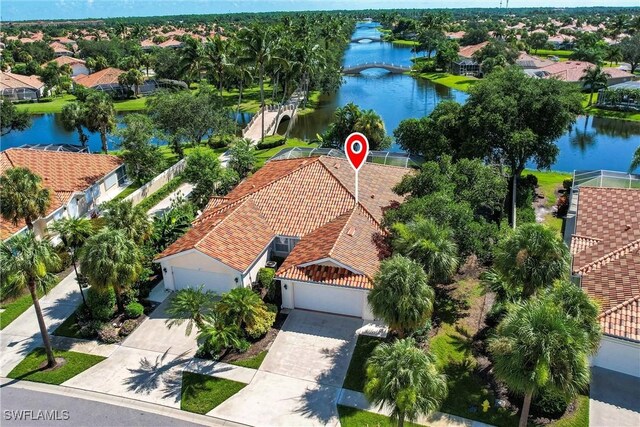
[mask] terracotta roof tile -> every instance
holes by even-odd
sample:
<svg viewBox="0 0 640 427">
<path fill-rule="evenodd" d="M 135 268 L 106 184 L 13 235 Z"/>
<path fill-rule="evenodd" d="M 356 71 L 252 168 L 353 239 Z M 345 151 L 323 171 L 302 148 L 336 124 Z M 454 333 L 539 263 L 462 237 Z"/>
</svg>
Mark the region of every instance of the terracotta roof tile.
<svg viewBox="0 0 640 427">
<path fill-rule="evenodd" d="M 584 250 L 589 247 L 594 245 L 603 240 L 601 239 L 592 238 L 584 236 L 580 236 L 576 234 L 572 235 L 570 251 L 572 255 L 574 255 Z"/>
<path fill-rule="evenodd" d="M 344 268 L 321 265 L 312 265 L 304 267 L 297 267 L 287 270 L 286 274 L 278 277 L 288 279 L 332 285 L 366 289 L 372 289 L 373 286 L 371 281 L 368 277 L 354 273 Z"/>
<path fill-rule="evenodd" d="M 87 63 L 83 60 L 79 58 L 75 58 L 70 56 L 62 56 L 56 58 L 49 62 L 53 62 L 61 66 L 67 64 L 71 65 L 74 64 L 83 64 Z"/>
<path fill-rule="evenodd" d="M 89 88 L 94 87 L 99 85 L 103 85 L 118 84 L 118 78 L 121 74 L 125 73 L 125 71 L 115 68 L 110 67 L 96 72 L 89 75 L 80 75 L 75 78 L 76 83 Z"/>
<path fill-rule="evenodd" d="M 35 76 L 28 76 L 12 73 L 0 72 L 0 89 L 13 89 L 26 87 L 34 89 L 38 89 L 44 86 L 44 84 L 39 77 Z"/>
<path fill-rule="evenodd" d="M 601 327 L 604 334 L 618 337 L 622 337 L 631 340 L 640 341 L 640 296 L 636 296 L 602 313 L 599 318 Z"/>
<path fill-rule="evenodd" d="M 458 55 L 459 56 L 463 58 L 472 58 L 475 53 L 485 47 L 488 43 L 488 41 L 486 41 L 481 43 L 473 45 L 466 46 L 462 46 L 459 50 Z"/>
</svg>

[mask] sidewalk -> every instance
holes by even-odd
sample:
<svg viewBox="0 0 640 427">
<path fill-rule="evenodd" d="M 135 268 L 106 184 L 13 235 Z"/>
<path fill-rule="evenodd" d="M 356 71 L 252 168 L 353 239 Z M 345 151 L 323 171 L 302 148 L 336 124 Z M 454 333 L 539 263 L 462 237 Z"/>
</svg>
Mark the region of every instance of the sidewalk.
<svg viewBox="0 0 640 427">
<path fill-rule="evenodd" d="M 193 185 L 188 183 L 182 183 L 175 191 L 171 193 L 150 209 L 147 212 L 148 216 L 152 218 L 156 216 L 160 216 L 169 209 L 173 201 L 178 198 L 178 194 L 185 198 L 189 196 L 193 189 Z"/>
<path fill-rule="evenodd" d="M 0 332 L 0 376 L 6 376 L 32 349 L 41 345 L 42 341 L 34 307 L 32 306 L 23 313 Z M 81 298 L 76 278 L 75 271 L 71 273 L 39 300 L 46 325 L 50 334 L 68 317 L 73 313 L 81 302 Z"/>
</svg>

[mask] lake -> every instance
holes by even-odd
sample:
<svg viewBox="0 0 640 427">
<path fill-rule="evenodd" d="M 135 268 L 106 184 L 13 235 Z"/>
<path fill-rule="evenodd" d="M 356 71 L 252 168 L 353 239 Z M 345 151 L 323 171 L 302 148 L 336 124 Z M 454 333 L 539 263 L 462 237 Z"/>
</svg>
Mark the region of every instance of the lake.
<svg viewBox="0 0 640 427">
<path fill-rule="evenodd" d="M 382 118 L 388 133 L 392 134 L 394 130 L 403 119 L 421 117 L 430 113 L 438 103 L 444 100 L 453 100 L 462 103 L 469 97 L 466 93 L 424 80 L 374 69 L 365 71 L 360 76 L 345 76 L 343 84 L 336 94 L 324 96 L 318 109 L 310 114 L 298 117 L 291 132 L 292 136 L 310 140 L 323 131 L 332 119 L 335 108 L 353 102 L 362 108 L 375 110 Z M 640 143 L 640 123 L 595 117 L 579 117 L 574 125 L 556 142 L 560 149 L 560 153 L 552 169 L 562 171 L 572 171 L 576 169 L 602 169 L 626 171 L 633 153 Z M 28 144 L 78 143 L 77 134 L 63 129 L 57 114 L 33 116 L 33 125 L 23 132 L 16 132 L 3 137 L 0 143 L 2 149 Z M 345 53 L 343 64 L 347 66 L 367 62 L 383 62 L 408 65 L 413 54 L 410 48 L 397 46 L 384 42 L 361 42 L 350 44 Z M 380 36 L 374 25 L 368 24 L 357 28 L 352 37 Z M 100 135 L 91 134 L 89 144 L 91 151 L 100 151 Z M 117 149 L 117 137 L 109 136 L 110 149 Z M 245 115 L 242 120 L 247 120 L 249 115 Z M 391 150 L 400 150 L 396 145 Z"/>
</svg>

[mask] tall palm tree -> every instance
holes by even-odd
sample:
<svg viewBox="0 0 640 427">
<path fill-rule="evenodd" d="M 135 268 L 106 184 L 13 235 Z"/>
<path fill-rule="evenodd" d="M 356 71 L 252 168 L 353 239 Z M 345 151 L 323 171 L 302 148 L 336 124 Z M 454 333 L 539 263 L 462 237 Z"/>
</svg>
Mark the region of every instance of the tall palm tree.
<svg viewBox="0 0 640 427">
<path fill-rule="evenodd" d="M 430 274 L 432 281 L 443 283 L 448 282 L 456 271 L 458 266 L 458 247 L 453 241 L 453 234 L 450 228 L 440 226 L 430 219 L 418 215 L 410 223 L 396 223 L 392 225 L 393 235 L 393 244 L 394 250 L 421 263 L 426 271 Z"/>
<path fill-rule="evenodd" d="M 114 289 L 119 313 L 125 312 L 122 294 L 137 278 L 142 269 L 140 251 L 134 242 L 130 239 L 120 230 L 112 230 L 106 227 L 88 239 L 79 253 L 80 266 L 90 285 L 100 291 L 106 291 L 109 287 Z"/>
<path fill-rule="evenodd" d="M 63 126 L 67 131 L 77 130 L 81 146 L 85 148 L 87 147 L 88 137 L 85 133 L 83 127 L 85 124 L 85 111 L 82 104 L 75 102 L 71 102 L 64 105 L 61 112 L 61 118 Z"/>
<path fill-rule="evenodd" d="M 424 325 L 427 320 L 431 317 L 435 293 L 428 283 L 428 276 L 424 271 L 421 265 L 411 259 L 396 255 L 381 262 L 379 270 L 374 279 L 374 286 L 368 296 L 368 301 L 375 316 L 384 320 L 389 326 L 394 331 L 402 338 L 408 333 Z"/>
<path fill-rule="evenodd" d="M 187 336 L 191 335 L 194 324 L 199 331 L 204 330 L 204 322 L 206 317 L 212 314 L 218 298 L 214 292 L 203 290 L 203 285 L 196 288 L 187 288 L 179 290 L 172 298 L 167 309 L 167 314 L 172 318 L 165 320 L 168 328 L 179 325 L 187 321 L 187 326 L 185 332 Z"/>
<path fill-rule="evenodd" d="M 115 111 L 111 97 L 105 93 L 101 92 L 95 92 L 90 94 L 84 102 L 84 108 L 86 112 L 85 117 L 85 126 L 92 132 L 100 132 L 102 153 L 108 153 L 108 147 L 107 134 L 113 131 L 116 125 L 115 116 Z"/>
<path fill-rule="evenodd" d="M 633 157 L 629 170 L 630 173 L 634 171 L 636 169 L 640 167 L 640 145 L 636 150 Z"/>
<path fill-rule="evenodd" d="M 354 131 L 362 133 L 367 137 L 370 144 L 370 150 L 383 150 L 388 149 L 391 144 L 391 139 L 387 136 L 383 120 L 374 110 L 370 109 L 362 112 L 354 126 Z"/>
<path fill-rule="evenodd" d="M 594 67 L 589 67 L 584 73 L 580 80 L 583 84 L 583 88 L 589 88 L 590 94 L 588 105 L 592 105 L 593 94 L 599 90 L 607 87 L 608 79 L 611 75 L 603 71 L 599 64 Z"/>
<path fill-rule="evenodd" d="M 76 218 L 70 217 L 57 220 L 48 226 L 49 230 L 55 232 L 60 238 L 64 246 L 69 250 L 76 277 L 78 277 L 77 262 L 77 252 L 94 233 L 94 228 L 92 222 L 87 218 L 80 217 Z M 80 281 L 77 279 L 83 302 L 86 306 L 86 301 Z"/>
<path fill-rule="evenodd" d="M 186 40 L 181 50 L 181 57 L 179 63 L 179 74 L 184 77 L 187 82 L 199 81 L 204 61 L 204 53 L 203 44 L 195 38 L 189 37 Z"/>
<path fill-rule="evenodd" d="M 52 278 L 50 271 L 60 266 L 60 260 L 48 241 L 37 239 L 32 231 L 16 235 L 8 242 L 2 242 L 0 246 L 0 277 L 3 282 L 8 281 L 27 287 L 31 295 L 38 323 L 47 357 L 47 368 L 52 368 L 56 366 L 56 360 L 53 353 L 49 336 L 38 298 L 37 290 L 39 286 L 45 289 Z"/>
<path fill-rule="evenodd" d="M 507 314 L 497 327 L 496 336 L 489 340 L 488 348 L 493 360 L 493 369 L 497 377 L 505 383 L 510 390 L 524 395 L 524 399 L 519 426 L 526 427 L 532 398 L 542 389 L 554 389 L 569 397 L 574 396 L 588 386 L 590 374 L 588 356 L 594 353 L 592 347 L 580 324 L 572 318 L 556 303 L 540 298 L 534 298 L 522 303 L 516 304 L 509 309 Z"/>
<path fill-rule="evenodd" d="M 107 202 L 103 207 L 103 216 L 106 224 L 110 229 L 122 231 L 126 237 L 137 244 L 141 244 L 151 236 L 152 231 L 152 225 L 145 211 L 138 206 L 134 206 L 131 201 L 123 200 Z"/>
<path fill-rule="evenodd" d="M 404 339 L 389 343 L 384 343 L 377 346 L 368 360 L 366 373 L 367 379 L 364 391 L 368 400 L 374 404 L 391 407 L 391 419 L 396 421 L 398 427 L 403 427 L 405 420 L 414 421 L 421 415 L 427 415 L 437 410 L 447 395 L 448 390 L 446 376 L 438 371 L 433 356 L 418 348 L 413 339 Z"/>
<path fill-rule="evenodd" d="M 240 33 L 239 38 L 240 42 L 245 46 L 247 56 L 252 60 L 258 73 L 260 92 L 261 108 L 265 107 L 264 96 L 264 85 L 265 69 L 267 65 L 272 59 L 272 50 L 274 43 L 273 35 L 270 28 L 262 25 L 255 25 L 250 28 L 244 30 Z M 264 140 L 265 130 L 264 113 L 262 116 L 262 126 L 261 141 Z"/>
<path fill-rule="evenodd" d="M 232 62 L 229 56 L 231 52 L 230 43 L 216 34 L 213 38 L 208 39 L 204 46 L 204 55 L 207 61 L 207 66 L 208 66 L 215 82 L 217 83 L 220 96 L 222 95 L 225 78 L 232 65 Z"/>
<path fill-rule="evenodd" d="M 50 190 L 42 186 L 42 178 L 26 168 L 16 167 L 7 170 L 0 178 L 0 213 L 3 218 L 17 226 L 19 221 L 23 220 L 29 230 L 33 230 L 33 221 L 46 214 L 50 204 L 51 197 Z"/>
<path fill-rule="evenodd" d="M 494 267 L 512 286 L 522 289 L 522 298 L 527 298 L 534 294 L 538 289 L 549 287 L 557 280 L 566 277 L 570 269 L 570 257 L 569 250 L 560 238 L 550 229 L 540 224 L 524 224 L 518 228 L 504 240 L 498 244 L 494 251 Z"/>
</svg>

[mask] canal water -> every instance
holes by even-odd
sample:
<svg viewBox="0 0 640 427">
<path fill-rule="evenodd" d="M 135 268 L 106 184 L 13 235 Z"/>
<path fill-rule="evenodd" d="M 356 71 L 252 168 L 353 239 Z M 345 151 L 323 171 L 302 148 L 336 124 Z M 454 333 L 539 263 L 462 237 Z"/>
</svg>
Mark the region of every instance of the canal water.
<svg viewBox="0 0 640 427">
<path fill-rule="evenodd" d="M 424 80 L 405 75 L 390 74 L 383 70 L 373 69 L 356 76 L 345 76 L 343 84 L 336 94 L 322 97 L 320 107 L 311 114 L 297 117 L 291 131 L 292 136 L 313 141 L 332 120 L 335 108 L 352 102 L 364 109 L 373 109 L 382 117 L 387 131 L 390 135 L 402 120 L 408 118 L 418 118 L 429 114 L 441 100 L 452 100 L 462 103 L 469 97 L 466 93 Z M 627 171 L 633 153 L 640 143 L 640 123 L 595 117 L 579 117 L 575 124 L 556 142 L 560 149 L 560 153 L 552 169 L 562 171 L 572 171 L 576 169 L 602 169 Z M 77 143 L 77 133 L 65 131 L 57 114 L 46 114 L 33 117 L 33 125 L 23 132 L 15 132 L 3 137 L 0 143 L 2 149 L 27 144 Z M 410 66 L 413 54 L 409 47 L 403 47 L 384 42 L 363 41 L 358 43 L 351 43 L 345 53 L 343 64 L 347 66 L 370 62 L 382 62 Z M 374 23 L 357 27 L 352 38 L 369 37 L 379 38 L 380 34 Z M 90 138 L 89 145 L 92 151 L 100 151 L 100 136 L 94 133 Z M 117 137 L 109 136 L 110 148 L 117 149 Z M 394 145 L 392 151 L 400 148 Z"/>
</svg>

